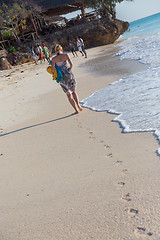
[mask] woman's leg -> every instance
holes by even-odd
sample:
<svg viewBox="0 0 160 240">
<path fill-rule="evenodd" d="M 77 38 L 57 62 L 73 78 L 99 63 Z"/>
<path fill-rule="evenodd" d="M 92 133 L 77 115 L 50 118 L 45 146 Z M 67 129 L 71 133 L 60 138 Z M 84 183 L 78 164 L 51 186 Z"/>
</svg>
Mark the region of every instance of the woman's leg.
<svg viewBox="0 0 160 240">
<path fill-rule="evenodd" d="M 71 94 L 69 93 L 67 94 L 66 94 L 70 103 L 75 110 L 75 113 L 79 113 L 74 101 Z"/>
<path fill-rule="evenodd" d="M 72 95 L 80 111 L 82 111 L 82 107 L 80 106 L 78 96 L 76 92 L 74 92 L 76 91 L 72 92 Z"/>
</svg>

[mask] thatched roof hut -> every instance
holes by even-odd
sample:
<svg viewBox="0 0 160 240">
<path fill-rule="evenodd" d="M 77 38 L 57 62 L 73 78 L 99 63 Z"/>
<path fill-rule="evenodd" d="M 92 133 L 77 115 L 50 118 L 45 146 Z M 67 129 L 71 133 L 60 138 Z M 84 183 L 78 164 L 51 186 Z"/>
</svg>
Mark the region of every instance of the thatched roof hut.
<svg viewBox="0 0 160 240">
<path fill-rule="evenodd" d="M 81 0 L 32 0 L 30 1 L 34 3 L 41 8 L 42 12 L 49 16 L 57 16 L 62 15 L 79 10 L 81 10 L 83 15 L 84 6 L 83 8 L 83 1 Z M 9 4 L 11 4 L 14 2 L 18 2 L 18 0 L 3 0 L 2 2 Z M 1 0 L 0 1 L 1 3 Z"/>
<path fill-rule="evenodd" d="M 35 3 L 40 6 L 45 14 L 48 15 L 54 16 L 59 15 L 66 14 L 74 11 L 82 9 L 81 8 L 81 4 L 79 2 L 72 0 L 44 0 L 42 1 L 38 0 L 34 0 Z"/>
</svg>

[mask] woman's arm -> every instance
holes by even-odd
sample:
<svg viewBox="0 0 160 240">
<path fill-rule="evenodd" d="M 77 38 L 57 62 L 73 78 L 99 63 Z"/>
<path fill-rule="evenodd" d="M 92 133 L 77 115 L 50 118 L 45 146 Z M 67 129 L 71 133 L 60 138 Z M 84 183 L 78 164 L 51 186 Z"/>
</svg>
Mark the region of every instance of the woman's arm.
<svg viewBox="0 0 160 240">
<path fill-rule="evenodd" d="M 68 55 L 67 53 L 66 56 L 67 54 L 67 59 L 69 63 L 70 67 L 70 70 L 73 66 L 72 62 L 69 56 Z"/>
</svg>

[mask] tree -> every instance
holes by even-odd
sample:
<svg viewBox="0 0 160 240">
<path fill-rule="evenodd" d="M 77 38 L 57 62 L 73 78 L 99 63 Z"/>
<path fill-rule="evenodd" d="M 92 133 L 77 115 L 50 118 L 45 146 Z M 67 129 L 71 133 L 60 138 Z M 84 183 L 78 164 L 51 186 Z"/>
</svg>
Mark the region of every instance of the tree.
<svg viewBox="0 0 160 240">
<path fill-rule="evenodd" d="M 0 5 L 0 26 L 2 26 L 1 28 L 11 32 L 12 36 L 14 37 L 16 41 L 20 41 L 18 35 L 22 26 L 26 24 L 26 19 L 29 18 L 30 18 L 32 24 L 38 38 L 38 34 L 36 26 L 34 19 L 34 16 L 38 15 L 41 11 L 40 7 L 37 6 L 33 1 L 29 0 L 24 0 L 26 1 L 20 0 L 15 0 L 9 1 L 3 0 L 2 4 L 1 2 Z"/>
<path fill-rule="evenodd" d="M 17 4 L 13 4 L 12 8 L 6 4 L 2 2 L 0 10 L 1 14 L 0 22 L 3 29 L 5 29 L 13 35 L 17 42 L 20 39 L 18 38 L 16 29 L 17 25 L 17 20 L 18 16 L 17 15 L 19 11 L 19 6 Z"/>
<path fill-rule="evenodd" d="M 102 16 L 107 15 L 109 17 L 111 16 L 112 18 L 116 18 L 116 12 L 115 8 L 117 3 L 120 3 L 124 1 L 124 0 L 75 0 L 75 2 L 79 3 L 86 7 L 89 7 L 90 8 L 99 10 Z M 125 0 L 127 1 L 134 1 L 132 0 Z"/>
</svg>

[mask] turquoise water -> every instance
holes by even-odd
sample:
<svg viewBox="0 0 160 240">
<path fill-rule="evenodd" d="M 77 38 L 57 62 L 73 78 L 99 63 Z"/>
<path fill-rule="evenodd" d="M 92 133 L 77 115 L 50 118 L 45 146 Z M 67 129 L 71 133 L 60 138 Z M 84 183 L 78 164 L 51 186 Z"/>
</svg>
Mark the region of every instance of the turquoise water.
<svg viewBox="0 0 160 240">
<path fill-rule="evenodd" d="M 160 13 L 159 13 L 152 15 L 145 18 L 144 18 L 131 22 L 130 25 L 129 29 L 130 31 L 125 32 L 122 37 L 125 38 L 129 38 L 135 36 L 143 35 L 147 35 L 156 33 L 160 31 Z"/>
</svg>

